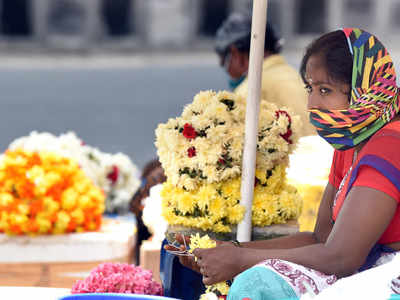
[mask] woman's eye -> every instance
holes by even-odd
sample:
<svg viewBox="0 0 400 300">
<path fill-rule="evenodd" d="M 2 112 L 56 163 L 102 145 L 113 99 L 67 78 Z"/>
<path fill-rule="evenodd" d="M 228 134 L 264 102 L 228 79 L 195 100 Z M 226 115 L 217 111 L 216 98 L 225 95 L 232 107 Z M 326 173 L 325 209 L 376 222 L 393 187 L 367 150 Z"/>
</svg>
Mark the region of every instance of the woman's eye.
<svg viewBox="0 0 400 300">
<path fill-rule="evenodd" d="M 330 89 L 326 88 L 320 88 L 320 94 L 323 96 L 327 95 L 332 91 Z"/>
<path fill-rule="evenodd" d="M 312 89 L 311 85 L 305 85 L 305 89 L 309 95 L 310 94 L 312 93 Z"/>
</svg>

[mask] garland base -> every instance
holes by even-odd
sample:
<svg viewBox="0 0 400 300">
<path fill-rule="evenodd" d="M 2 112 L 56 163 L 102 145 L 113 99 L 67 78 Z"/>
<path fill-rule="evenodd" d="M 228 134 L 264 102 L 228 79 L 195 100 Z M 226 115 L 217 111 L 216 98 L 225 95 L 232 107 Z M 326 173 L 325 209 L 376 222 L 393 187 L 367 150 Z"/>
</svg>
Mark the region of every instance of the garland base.
<svg viewBox="0 0 400 300">
<path fill-rule="evenodd" d="M 198 233 L 202 236 L 207 235 L 212 239 L 224 241 L 235 240 L 236 238 L 237 226 L 232 226 L 232 231 L 228 233 L 218 233 L 210 231 L 204 231 L 200 229 L 178 225 L 169 225 L 166 232 L 166 239 L 172 244 L 175 240 L 175 235 L 178 234 L 188 235 L 189 236 Z M 276 224 L 268 226 L 262 227 L 253 227 L 251 240 L 264 240 L 297 233 L 299 230 L 299 226 L 297 220 L 290 220 L 284 224 Z"/>
</svg>

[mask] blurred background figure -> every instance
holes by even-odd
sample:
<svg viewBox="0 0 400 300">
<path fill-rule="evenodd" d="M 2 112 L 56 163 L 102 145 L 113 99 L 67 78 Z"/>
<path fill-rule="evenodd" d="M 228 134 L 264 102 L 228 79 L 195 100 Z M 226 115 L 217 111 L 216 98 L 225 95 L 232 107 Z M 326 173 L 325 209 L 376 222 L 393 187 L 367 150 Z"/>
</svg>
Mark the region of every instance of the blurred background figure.
<svg viewBox="0 0 400 300">
<path fill-rule="evenodd" d="M 150 193 L 151 188 L 162 183 L 166 181 L 166 178 L 163 170 L 161 164 L 158 159 L 154 159 L 146 163 L 142 171 L 141 178 L 142 185 L 137 192 L 136 192 L 131 201 L 131 211 L 135 214 L 137 223 L 137 240 L 135 252 L 137 264 L 141 263 L 140 262 L 140 251 L 139 251 L 142 241 L 149 239 L 155 233 L 153 228 L 149 229 L 143 221 L 143 210 L 146 204 L 147 198 L 149 202 L 153 199 L 149 199 Z M 156 219 L 160 219 L 159 215 L 153 217 Z M 153 197 L 157 195 L 153 195 Z"/>
<path fill-rule="evenodd" d="M 301 136 L 315 134 L 315 130 L 311 126 L 308 121 L 308 114 L 306 109 L 307 97 L 302 80 L 295 69 L 289 65 L 280 53 L 282 48 L 283 40 L 274 29 L 270 22 L 267 22 L 265 35 L 264 54 L 264 59 L 262 69 L 261 99 L 277 104 L 278 108 L 285 107 L 291 108 L 295 113 L 301 117 L 303 125 Z M 220 59 L 220 64 L 229 76 L 229 87 L 236 93 L 246 97 L 248 93 L 248 81 L 247 74 L 249 66 L 251 35 L 251 15 L 247 14 L 234 13 L 229 16 L 218 30 L 216 36 L 216 50 Z"/>
</svg>

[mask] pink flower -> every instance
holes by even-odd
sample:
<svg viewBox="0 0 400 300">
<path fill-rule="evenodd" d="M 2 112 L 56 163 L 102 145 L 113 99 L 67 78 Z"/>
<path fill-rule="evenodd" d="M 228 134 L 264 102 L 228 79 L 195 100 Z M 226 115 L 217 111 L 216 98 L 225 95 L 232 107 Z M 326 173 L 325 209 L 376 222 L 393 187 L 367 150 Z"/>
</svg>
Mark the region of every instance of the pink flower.
<svg viewBox="0 0 400 300">
<path fill-rule="evenodd" d="M 73 286 L 71 292 L 72 294 L 85 293 L 129 293 L 153 295 L 163 295 L 163 293 L 161 285 L 153 280 L 151 271 L 145 270 L 138 266 L 121 263 L 103 263 L 92 270 L 88 277 L 83 280 L 78 280 Z"/>
</svg>

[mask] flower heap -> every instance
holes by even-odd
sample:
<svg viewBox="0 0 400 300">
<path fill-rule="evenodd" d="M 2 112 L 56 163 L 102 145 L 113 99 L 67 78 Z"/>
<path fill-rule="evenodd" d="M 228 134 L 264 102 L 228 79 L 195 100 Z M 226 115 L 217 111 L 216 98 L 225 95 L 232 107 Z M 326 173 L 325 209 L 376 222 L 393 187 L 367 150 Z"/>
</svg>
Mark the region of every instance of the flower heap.
<svg viewBox="0 0 400 300">
<path fill-rule="evenodd" d="M 75 161 L 49 152 L 30 152 L 22 150 L 9 150 L 0 158 L 0 231 L 10 235 L 37 234 L 57 234 L 74 232 L 93 231 L 99 229 L 101 222 L 101 217 L 104 210 L 104 195 L 102 191 L 93 185 L 91 181 L 83 172 Z"/>
<path fill-rule="evenodd" d="M 244 209 L 240 204 L 240 183 L 245 116 L 245 100 L 240 96 L 224 91 L 218 93 L 211 91 L 204 91 L 196 95 L 192 104 L 185 107 L 181 117 L 171 119 L 165 124 L 160 124 L 156 131 L 156 144 L 160 161 L 168 178 L 161 193 L 163 200 L 163 215 L 169 224 L 198 228 L 205 231 L 222 232 L 230 232 L 232 225 L 238 224 L 243 219 Z M 299 118 L 286 109 L 279 109 L 273 104 L 261 100 L 257 149 L 255 188 L 253 206 L 253 226 L 262 226 L 281 223 L 298 217 L 301 209 L 301 201 L 296 189 L 286 183 L 285 172 L 288 162 L 288 156 L 297 141 L 296 129 L 300 126 Z"/>
<path fill-rule="evenodd" d="M 73 286 L 71 290 L 72 294 L 87 293 L 116 293 L 156 295 L 162 295 L 163 293 L 161 285 L 152 279 L 152 272 L 144 269 L 138 266 L 122 263 L 102 263 L 90 272 L 89 276 L 83 280 L 78 280 Z"/>
<path fill-rule="evenodd" d="M 72 132 L 55 136 L 47 132 L 41 133 L 33 132 L 28 136 L 19 138 L 12 142 L 8 148 L 12 150 L 21 148 L 30 151 L 47 151 L 56 153 L 62 156 L 76 160 L 87 176 L 92 180 L 95 185 L 103 190 L 106 196 L 106 213 L 125 212 L 129 211 L 129 204 L 130 200 L 140 185 L 138 170 L 127 155 L 121 153 L 111 154 L 102 152 L 96 148 L 87 145 Z"/>
</svg>

